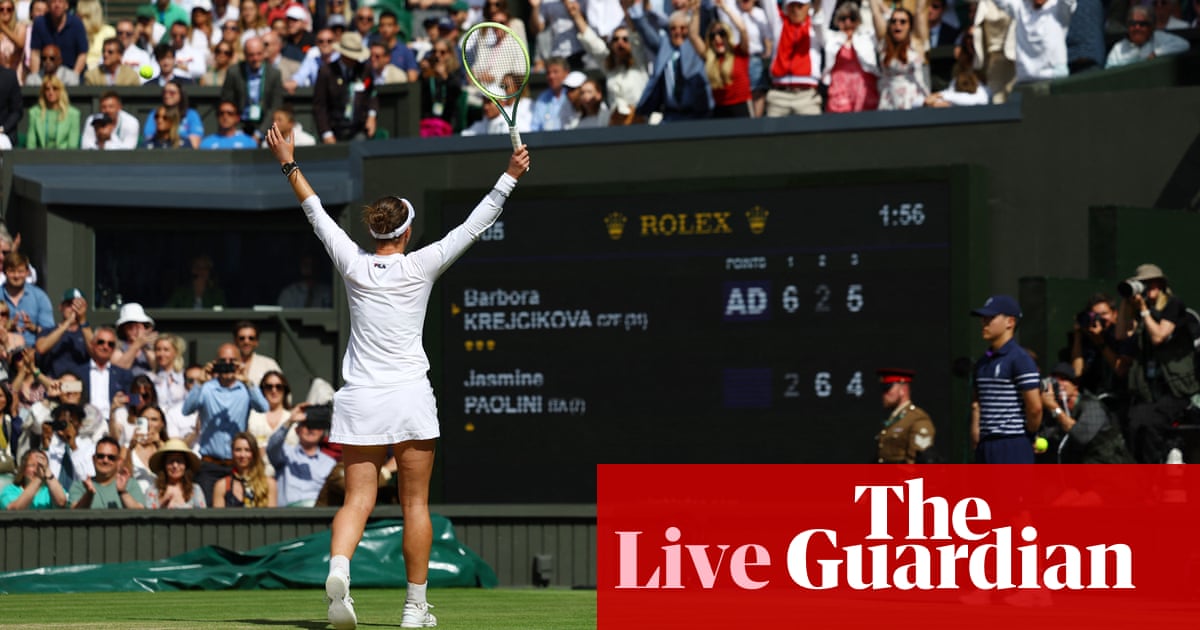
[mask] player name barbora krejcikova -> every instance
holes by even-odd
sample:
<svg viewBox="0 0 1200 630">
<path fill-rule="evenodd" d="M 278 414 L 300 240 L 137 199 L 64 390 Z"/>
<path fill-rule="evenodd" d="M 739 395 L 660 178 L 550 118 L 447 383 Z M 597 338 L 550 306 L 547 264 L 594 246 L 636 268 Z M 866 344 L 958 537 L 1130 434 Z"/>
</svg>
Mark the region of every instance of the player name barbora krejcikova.
<svg viewBox="0 0 1200 630">
<path fill-rule="evenodd" d="M 1034 526 L 1024 526 L 1016 533 L 1012 524 L 989 528 L 992 510 L 985 499 L 968 496 L 951 506 L 945 497 L 924 497 L 924 479 L 905 480 L 904 485 L 855 486 L 854 504 L 866 499 L 870 507 L 870 534 L 864 538 L 880 544 L 839 546 L 836 529 L 810 529 L 794 535 L 785 551 L 787 574 L 793 584 L 805 589 L 824 590 L 848 587 L 855 590 L 1015 589 L 1080 590 L 1132 589 L 1132 551 L 1126 543 L 1096 544 L 1082 548 L 1069 544 L 1043 544 Z M 684 589 L 684 573 L 695 574 L 701 588 L 712 589 L 718 581 L 751 591 L 769 586 L 767 577 L 776 558 L 766 546 L 754 543 L 684 541 L 684 532 L 673 524 L 663 532 L 667 545 L 657 546 L 655 553 L 642 550 L 642 531 L 615 531 L 619 541 L 618 589 Z M 889 499 L 894 498 L 907 509 L 907 534 L 899 539 L 888 529 Z M 810 571 L 810 561 L 814 561 L 820 570 Z M 932 514 L 931 524 L 926 522 L 927 507 Z M 942 546 L 930 541 L 948 541 Z M 656 559 L 650 570 L 650 555 Z"/>
</svg>

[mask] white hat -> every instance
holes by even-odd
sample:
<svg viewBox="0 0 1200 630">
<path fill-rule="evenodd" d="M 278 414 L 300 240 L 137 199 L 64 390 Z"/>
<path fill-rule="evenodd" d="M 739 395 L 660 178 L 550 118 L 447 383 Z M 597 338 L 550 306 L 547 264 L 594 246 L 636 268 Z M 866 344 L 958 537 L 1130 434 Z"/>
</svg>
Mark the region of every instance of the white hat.
<svg viewBox="0 0 1200 630">
<path fill-rule="evenodd" d="M 126 303 L 121 307 L 116 325 L 118 328 L 126 323 L 139 322 L 154 326 L 154 320 L 147 315 L 141 305 L 137 303 Z"/>
<path fill-rule="evenodd" d="M 293 4 L 286 9 L 285 16 L 287 18 L 308 22 L 309 17 L 308 13 L 304 8 L 299 5 Z"/>
<path fill-rule="evenodd" d="M 570 89 L 575 89 L 581 87 L 588 78 L 583 72 L 577 71 L 571 71 L 563 81 L 563 85 Z"/>
<path fill-rule="evenodd" d="M 812 0 L 784 0 L 784 4 L 785 8 L 788 4 L 798 3 L 799 4 L 809 4 Z"/>
<path fill-rule="evenodd" d="M 191 7 L 193 11 L 199 9 L 209 13 L 213 13 L 213 6 L 211 0 L 193 0 Z"/>
</svg>

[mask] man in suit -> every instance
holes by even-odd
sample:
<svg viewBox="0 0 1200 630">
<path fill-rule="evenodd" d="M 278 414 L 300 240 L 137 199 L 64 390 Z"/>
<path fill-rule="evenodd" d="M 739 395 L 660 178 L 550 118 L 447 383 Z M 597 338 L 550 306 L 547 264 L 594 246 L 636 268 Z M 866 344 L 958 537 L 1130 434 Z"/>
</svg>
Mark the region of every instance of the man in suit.
<svg viewBox="0 0 1200 630">
<path fill-rule="evenodd" d="M 943 21 L 947 0 L 929 0 L 928 7 L 928 19 L 931 47 L 953 46 L 959 37 L 959 30 Z"/>
<path fill-rule="evenodd" d="M 259 38 L 253 37 L 246 40 L 244 47 L 244 61 L 230 67 L 221 91 L 221 100 L 236 103 L 241 112 L 241 117 L 246 133 L 260 139 L 265 136 L 267 130 L 273 122 L 273 112 L 282 105 L 283 91 L 282 77 L 278 69 L 265 62 L 266 56 L 263 41 Z"/>
<path fill-rule="evenodd" d="M 118 342 L 116 332 L 113 328 L 105 326 L 97 329 L 92 336 L 89 352 L 91 359 L 85 367 L 77 374 L 83 382 L 88 393 L 88 402 L 98 410 L 103 418 L 110 418 L 111 402 L 117 392 L 130 392 L 133 376 L 131 371 L 111 364 L 111 360 Z"/>
<path fill-rule="evenodd" d="M 636 110 L 638 115 L 647 116 L 656 111 L 662 111 L 664 121 L 706 118 L 714 107 L 710 86 L 706 75 L 704 59 L 698 53 L 688 38 L 691 19 L 699 19 L 697 12 L 689 16 L 685 11 L 675 11 L 668 19 L 668 38 L 665 42 L 656 29 L 649 24 L 641 7 L 636 4 L 629 8 L 629 15 L 648 48 L 655 56 L 650 77 Z"/>
<path fill-rule="evenodd" d="M 8 148 L 12 148 L 16 143 L 18 125 L 23 115 L 23 106 L 18 77 L 14 71 L 5 67 L 0 67 L 0 133 L 6 137 Z"/>
</svg>

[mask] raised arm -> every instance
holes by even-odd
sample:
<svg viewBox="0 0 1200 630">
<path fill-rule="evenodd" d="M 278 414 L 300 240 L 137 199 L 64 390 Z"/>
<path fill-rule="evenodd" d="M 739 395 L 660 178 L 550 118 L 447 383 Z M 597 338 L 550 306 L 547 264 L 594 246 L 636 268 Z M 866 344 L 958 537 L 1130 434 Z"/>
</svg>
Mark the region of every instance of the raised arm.
<svg viewBox="0 0 1200 630">
<path fill-rule="evenodd" d="M 292 166 L 291 170 L 287 172 L 287 178 L 298 201 L 302 202 L 316 194 L 295 162 L 294 157 L 294 146 L 292 137 L 284 138 L 273 124 L 267 132 L 267 145 L 283 167 Z"/>
<path fill-rule="evenodd" d="M 730 11 L 725 3 L 729 0 L 714 0 L 719 12 L 724 14 L 729 18 L 730 22 L 738 32 L 738 42 L 734 49 L 739 55 L 749 55 L 749 49 L 748 34 L 744 20 L 740 16 L 738 11 Z"/>
<path fill-rule="evenodd" d="M 689 21 L 689 39 L 699 55 L 704 56 L 707 51 L 707 44 L 705 38 L 700 32 L 700 4 L 699 0 L 690 0 L 688 5 L 690 18 Z"/>
<path fill-rule="evenodd" d="M 882 0 L 870 0 L 872 15 L 876 33 L 878 38 L 882 40 L 887 36 L 887 27 Z"/>
<path fill-rule="evenodd" d="M 929 28 L 927 0 L 917 0 L 914 29 L 915 38 L 921 40 L 925 47 L 917 47 L 920 51 L 932 45 L 930 41 L 930 32 Z"/>
</svg>

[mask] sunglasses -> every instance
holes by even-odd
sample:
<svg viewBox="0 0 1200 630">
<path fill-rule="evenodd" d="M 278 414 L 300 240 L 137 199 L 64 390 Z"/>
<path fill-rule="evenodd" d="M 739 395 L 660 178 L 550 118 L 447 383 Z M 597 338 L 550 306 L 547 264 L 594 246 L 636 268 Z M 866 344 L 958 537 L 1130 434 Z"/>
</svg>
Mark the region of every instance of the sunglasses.
<svg viewBox="0 0 1200 630">
<path fill-rule="evenodd" d="M 229 56 L 233 54 L 232 50 L 222 49 L 217 49 L 215 53 L 217 55 L 224 55 Z"/>
<path fill-rule="evenodd" d="M 118 34 L 116 35 L 123 37 L 128 36 L 132 36 L 134 35 L 134 31 L 130 30 L 119 30 L 115 32 Z"/>
<path fill-rule="evenodd" d="M 60 57 L 49 55 L 44 55 L 43 54 L 42 59 L 46 61 L 56 61 L 60 60 Z"/>
<path fill-rule="evenodd" d="M 119 457 L 117 454 L 107 454 L 97 453 L 93 455 L 96 460 L 105 461 L 110 461 L 114 462 L 118 461 Z"/>
<path fill-rule="evenodd" d="M 236 340 L 243 341 L 241 340 L 253 341 L 257 339 L 257 336 L 253 335 L 239 335 Z M 226 113 L 224 110 L 220 113 Z M 229 112 L 232 113 L 237 113 L 235 112 Z"/>
<path fill-rule="evenodd" d="M 628 36 L 614 36 L 611 40 L 615 42 L 619 41 L 624 42 L 628 42 L 630 41 Z"/>
<path fill-rule="evenodd" d="M 0 310 L 0 317 L 8 317 L 10 312 L 6 309 L 4 310 Z"/>
<path fill-rule="evenodd" d="M 185 380 L 187 384 L 192 385 L 200 384 L 202 382 L 201 379 L 197 378 L 189 378 Z"/>
<path fill-rule="evenodd" d="M 2 7 L 0 7 L 0 13 L 10 13 L 14 12 L 14 8 L 10 7 L 6 8 Z"/>
<path fill-rule="evenodd" d="M 222 30 L 230 30 L 235 31 L 239 29 L 238 25 L 230 23 L 227 23 L 222 26 Z"/>
<path fill-rule="evenodd" d="M 1132 20 L 1127 23 L 1130 28 L 1134 27 L 1149 28 L 1152 26 L 1151 21 L 1142 20 Z"/>
<path fill-rule="evenodd" d="M 98 346 L 106 346 L 110 348 L 116 348 L 116 340 L 108 340 L 96 339 L 94 343 Z"/>
<path fill-rule="evenodd" d="M 263 384 L 260 388 L 264 391 L 285 391 L 285 386 L 281 383 L 271 383 L 269 384 Z"/>
<path fill-rule="evenodd" d="M 908 25 L 910 22 L 906 19 L 901 20 L 899 19 L 892 19 L 887 23 L 891 24 L 904 25 Z"/>
<path fill-rule="evenodd" d="M 331 39 L 318 39 L 317 42 L 319 44 L 333 44 L 335 40 Z"/>
<path fill-rule="evenodd" d="M 225 116 L 237 116 L 237 112 L 236 111 L 228 110 L 220 110 L 218 115 Z M 243 338 L 238 338 L 241 339 Z"/>
</svg>

